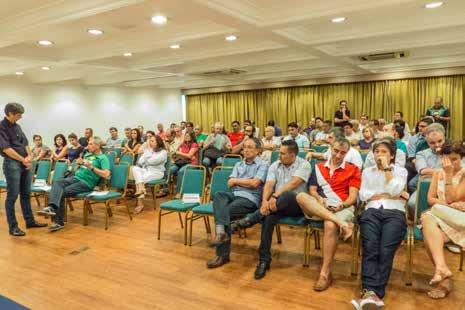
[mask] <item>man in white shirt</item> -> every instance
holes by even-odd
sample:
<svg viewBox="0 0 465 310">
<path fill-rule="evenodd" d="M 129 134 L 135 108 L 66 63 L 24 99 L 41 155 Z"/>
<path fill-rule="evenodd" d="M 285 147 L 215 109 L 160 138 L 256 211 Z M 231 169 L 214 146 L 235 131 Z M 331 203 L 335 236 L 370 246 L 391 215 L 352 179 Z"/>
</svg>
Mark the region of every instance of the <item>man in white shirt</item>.
<svg viewBox="0 0 465 310">
<path fill-rule="evenodd" d="M 373 151 L 377 165 L 363 170 L 362 180 L 359 197 L 362 201 L 367 202 L 365 209 L 360 218 L 360 232 L 362 243 L 362 290 L 361 299 L 353 300 L 352 304 L 358 309 L 381 309 L 384 305 L 383 299 L 392 268 L 394 256 L 398 248 L 405 237 L 407 227 L 405 213 L 405 200 L 400 196 L 407 183 L 407 169 L 393 164 L 396 152 L 396 143 L 391 139 L 383 138 L 373 144 Z"/>
<path fill-rule="evenodd" d="M 323 122 L 322 129 L 320 132 L 316 133 L 313 140 L 313 144 L 317 145 L 321 145 L 328 144 L 327 139 L 328 134 L 331 132 L 332 128 L 332 121 L 328 120 L 327 120 Z"/>
<path fill-rule="evenodd" d="M 359 141 L 362 137 L 361 136 L 361 132 L 356 133 L 353 128 L 353 124 L 350 122 L 349 122 L 344 125 L 344 135 L 346 139 L 350 142 L 352 146 L 355 145 L 357 145 Z"/>
</svg>

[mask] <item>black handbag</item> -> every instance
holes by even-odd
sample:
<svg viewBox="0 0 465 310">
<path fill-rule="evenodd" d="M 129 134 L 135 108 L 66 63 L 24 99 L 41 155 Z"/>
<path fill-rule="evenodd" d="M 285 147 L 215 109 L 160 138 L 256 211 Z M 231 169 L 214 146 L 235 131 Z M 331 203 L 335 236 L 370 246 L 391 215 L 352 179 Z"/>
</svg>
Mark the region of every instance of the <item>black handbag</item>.
<svg viewBox="0 0 465 310">
<path fill-rule="evenodd" d="M 183 158 L 180 158 L 175 160 L 175 164 L 180 167 L 184 166 L 191 163 L 191 160 Z"/>
<path fill-rule="evenodd" d="M 204 150 L 203 156 L 206 157 L 207 157 L 213 160 L 216 160 L 224 155 L 224 151 L 220 150 L 219 150 L 213 146 L 209 146 L 208 148 Z"/>
</svg>

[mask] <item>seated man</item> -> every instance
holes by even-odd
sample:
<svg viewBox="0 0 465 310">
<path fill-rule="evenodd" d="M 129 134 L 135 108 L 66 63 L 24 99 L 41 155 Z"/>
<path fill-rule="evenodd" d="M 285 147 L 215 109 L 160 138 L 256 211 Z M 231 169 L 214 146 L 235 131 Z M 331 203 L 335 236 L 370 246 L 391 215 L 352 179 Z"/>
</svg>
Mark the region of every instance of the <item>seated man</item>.
<svg viewBox="0 0 465 310">
<path fill-rule="evenodd" d="M 99 182 L 101 177 L 107 179 L 110 177 L 110 163 L 106 155 L 102 153 L 101 148 L 102 140 L 98 137 L 94 137 L 89 139 L 87 147 L 88 151 L 83 158 L 79 158 L 75 162 L 80 166 L 74 175 L 66 178 L 59 179 L 53 182 L 51 190 L 48 196 L 48 206 L 41 210 L 38 214 L 45 215 L 54 216 L 54 224 L 48 229 L 52 232 L 62 229 L 64 225 L 65 198 L 75 196 L 81 193 L 91 192 Z"/>
<path fill-rule="evenodd" d="M 292 140 L 296 142 L 300 151 L 302 152 L 304 151 L 308 151 L 310 147 L 310 144 L 308 138 L 304 135 L 300 133 L 299 132 L 299 126 L 296 122 L 292 122 L 288 124 L 288 131 L 289 135 L 283 138 L 283 141 L 290 140 Z"/>
<path fill-rule="evenodd" d="M 297 143 L 292 140 L 287 140 L 282 142 L 280 149 L 280 159 L 273 163 L 268 170 L 268 174 L 264 189 L 262 203 L 260 209 L 254 213 L 232 223 L 233 230 L 250 227 L 259 222 L 262 221 L 261 234 L 261 241 L 259 251 L 260 260 L 255 272 L 255 278 L 259 279 L 263 278 L 270 267 L 271 259 L 271 245 L 274 228 L 280 218 L 285 216 L 300 217 L 304 215 L 296 200 L 297 194 L 307 191 L 307 182 L 310 176 L 311 171 L 311 167 L 309 162 L 297 156 L 299 151 Z"/>
<path fill-rule="evenodd" d="M 325 120 L 322 125 L 322 130 L 314 134 L 313 143 L 315 145 L 326 145 L 328 144 L 327 137 L 331 131 L 333 127 L 332 126 L 332 121 L 330 120 Z"/>
<path fill-rule="evenodd" d="M 213 198 L 213 203 L 214 215 L 216 226 L 216 237 L 215 241 L 216 247 L 216 256 L 207 262 L 207 268 L 214 268 L 219 267 L 229 262 L 229 257 L 231 245 L 231 219 L 237 219 L 257 210 L 260 204 L 263 185 L 265 181 L 268 168 L 268 163 L 260 158 L 261 144 L 257 138 L 252 137 L 246 140 L 243 147 L 244 160 L 236 164 L 229 179 L 228 184 L 232 192 L 217 192 Z"/>
<path fill-rule="evenodd" d="M 338 232 L 340 232 L 344 240 L 349 239 L 353 232 L 354 205 L 357 200 L 357 196 L 361 181 L 361 174 L 360 169 L 351 163 L 345 162 L 344 158 L 350 148 L 350 142 L 344 138 L 338 138 L 333 146 L 331 158 L 316 165 L 309 182 L 309 191 L 310 195 L 306 193 L 301 193 L 297 195 L 297 202 L 306 216 L 316 216 L 324 221 L 323 263 L 318 280 L 314 286 L 314 291 L 324 291 L 332 284 L 332 276 L 330 271 L 330 267 L 337 248 L 338 240 Z"/>
<path fill-rule="evenodd" d="M 253 138 L 255 133 L 255 127 L 251 126 L 246 126 L 244 129 L 243 135 L 241 139 L 236 141 L 236 143 L 232 148 L 231 152 L 234 154 L 242 154 L 245 142 L 249 139 Z"/>
</svg>

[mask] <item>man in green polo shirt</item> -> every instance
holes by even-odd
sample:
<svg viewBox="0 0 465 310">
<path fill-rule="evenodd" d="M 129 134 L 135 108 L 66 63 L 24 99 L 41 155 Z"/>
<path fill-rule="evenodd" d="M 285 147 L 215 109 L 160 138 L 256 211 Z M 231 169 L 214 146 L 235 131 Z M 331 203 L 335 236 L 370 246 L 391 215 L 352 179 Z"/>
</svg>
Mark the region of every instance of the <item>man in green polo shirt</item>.
<svg viewBox="0 0 465 310">
<path fill-rule="evenodd" d="M 443 98 L 438 96 L 435 99 L 434 105 L 428 109 L 426 115 L 428 116 L 432 116 L 436 123 L 440 123 L 447 131 L 447 126 L 451 119 L 450 114 L 450 112 L 448 108 L 444 106 L 443 102 Z"/>
<path fill-rule="evenodd" d="M 65 178 L 59 179 L 53 182 L 51 190 L 49 194 L 48 206 L 41 210 L 39 214 L 53 217 L 55 223 L 48 229 L 53 232 L 64 228 L 64 212 L 65 208 L 64 199 L 67 197 L 72 197 L 79 194 L 93 191 L 94 187 L 99 183 L 101 178 L 109 179 L 110 175 L 110 163 L 106 155 L 102 153 L 101 146 L 103 141 L 98 137 L 89 138 L 88 147 L 88 151 L 83 158 L 77 159 L 78 169 L 73 176 Z"/>
</svg>

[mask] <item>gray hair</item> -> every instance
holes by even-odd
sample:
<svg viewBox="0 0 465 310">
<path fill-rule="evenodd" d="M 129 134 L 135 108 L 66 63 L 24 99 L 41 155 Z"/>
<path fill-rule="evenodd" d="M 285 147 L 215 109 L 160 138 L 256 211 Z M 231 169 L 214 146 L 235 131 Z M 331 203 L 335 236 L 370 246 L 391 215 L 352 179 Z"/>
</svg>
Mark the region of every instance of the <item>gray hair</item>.
<svg viewBox="0 0 465 310">
<path fill-rule="evenodd" d="M 91 139 L 95 142 L 94 143 L 100 147 L 102 146 L 102 142 L 103 142 L 101 138 L 97 136 L 93 136 Z"/>
<path fill-rule="evenodd" d="M 431 133 L 438 132 L 443 134 L 444 136 L 445 134 L 445 130 L 443 126 L 439 123 L 435 123 L 428 125 L 428 126 L 425 131 L 425 135 L 426 137 L 430 135 Z"/>
<path fill-rule="evenodd" d="M 25 111 L 24 107 L 21 104 L 14 102 L 6 104 L 6 105 L 4 109 L 5 115 L 7 116 L 10 114 L 8 113 L 17 114 L 23 114 Z"/>
</svg>

